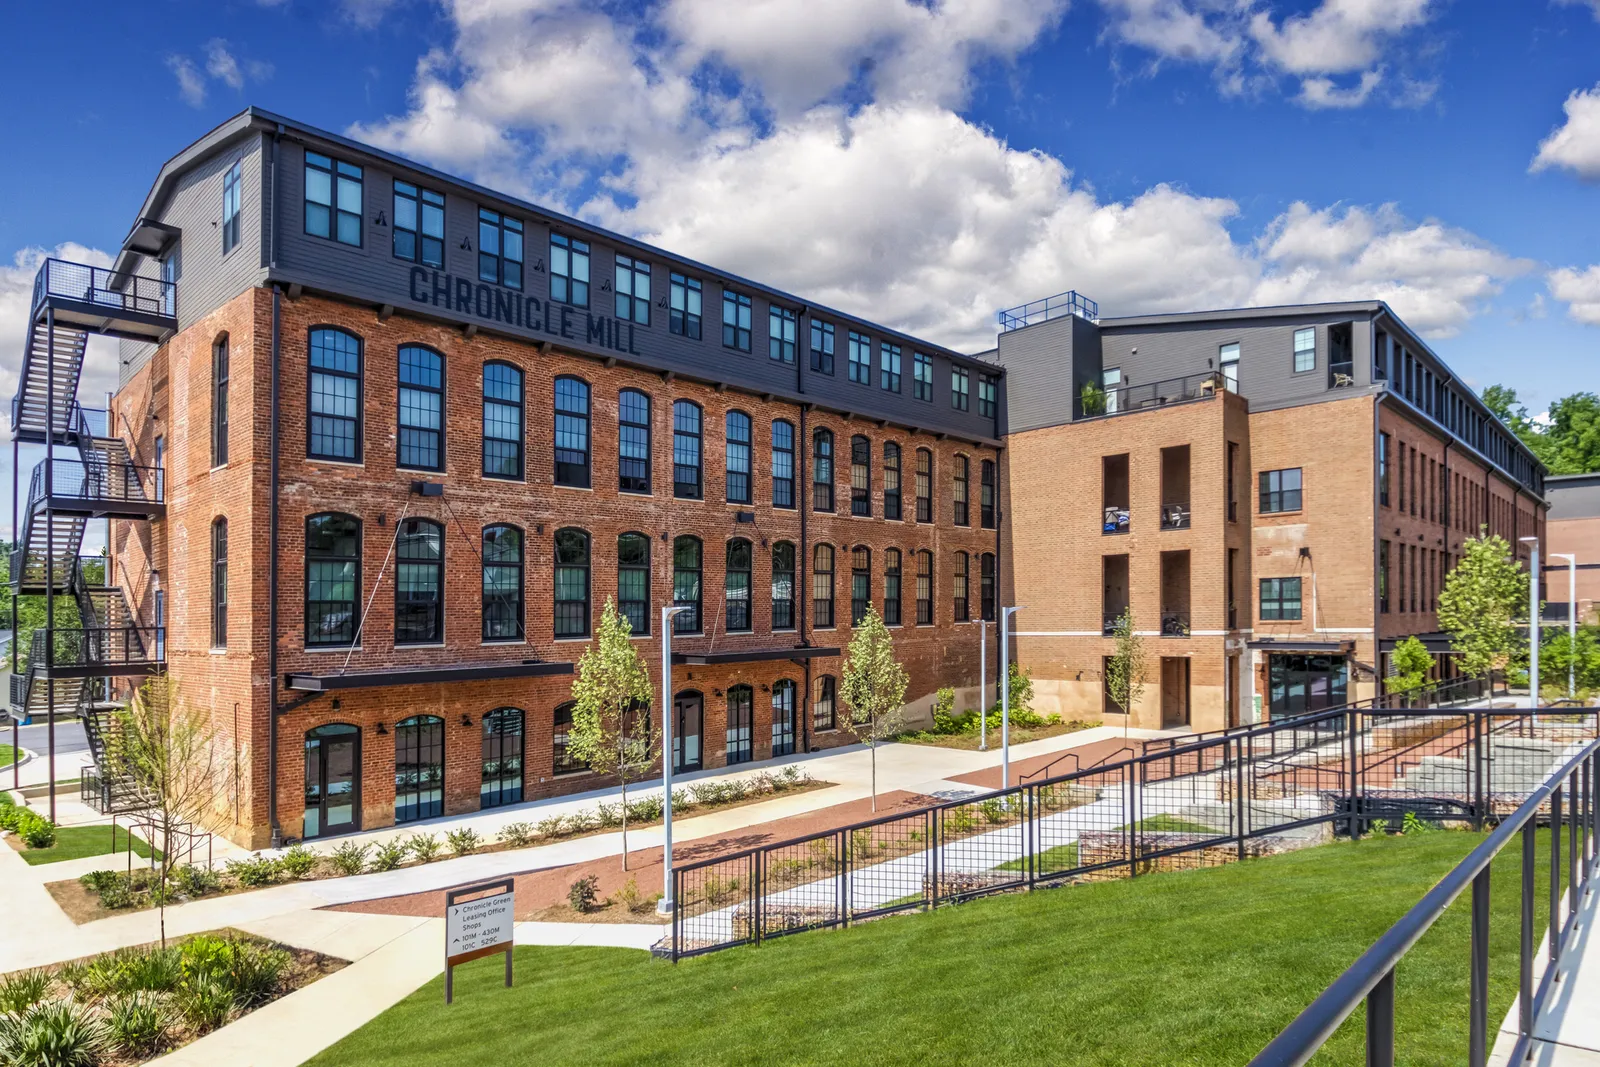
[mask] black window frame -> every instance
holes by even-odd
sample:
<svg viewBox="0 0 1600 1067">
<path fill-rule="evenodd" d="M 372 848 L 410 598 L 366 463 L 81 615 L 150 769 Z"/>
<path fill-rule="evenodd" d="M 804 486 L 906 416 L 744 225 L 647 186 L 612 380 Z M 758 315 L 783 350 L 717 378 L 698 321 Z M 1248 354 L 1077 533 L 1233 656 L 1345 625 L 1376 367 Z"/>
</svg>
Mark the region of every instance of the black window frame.
<svg viewBox="0 0 1600 1067">
<path fill-rule="evenodd" d="M 835 372 L 834 368 L 835 346 L 835 327 L 833 323 L 812 318 L 810 322 L 809 339 L 811 370 L 832 376 Z"/>
<path fill-rule="evenodd" d="M 591 247 L 590 242 L 551 231 L 549 239 L 549 298 L 553 301 L 577 308 L 589 309 L 592 278 Z M 565 261 L 564 269 L 558 269 L 558 263 Z M 578 277 L 580 265 L 582 277 Z"/>
<path fill-rule="evenodd" d="M 930 524 L 934 523 L 933 504 L 933 490 L 934 464 L 931 450 L 919 447 L 916 451 L 916 465 L 914 473 L 915 508 L 915 521 L 920 524 Z M 924 459 L 926 459 L 926 470 L 924 470 Z"/>
<path fill-rule="evenodd" d="M 889 626 L 899 626 L 902 621 L 902 599 L 903 555 L 900 549 L 893 547 L 885 549 L 884 593 L 882 617 L 885 624 Z"/>
<path fill-rule="evenodd" d="M 920 352 L 913 352 L 913 395 L 916 400 L 932 403 L 933 398 L 933 360 L 931 356 Z"/>
<path fill-rule="evenodd" d="M 552 633 L 556 640 L 588 639 L 592 633 L 592 574 L 593 558 L 592 539 L 588 531 L 579 527 L 564 527 L 555 531 L 553 538 Z M 583 597 L 562 597 L 563 570 L 574 572 L 566 577 L 569 582 L 577 575 L 581 575 Z M 580 609 L 569 607 L 581 603 L 581 630 L 574 628 Z M 582 550 L 581 560 L 571 550 L 581 543 Z M 581 542 L 569 536 L 563 546 L 563 535 L 579 535 Z"/>
<path fill-rule="evenodd" d="M 833 464 L 834 452 L 832 431 L 826 428 L 817 428 L 813 433 L 812 464 L 812 484 L 813 488 L 812 511 L 817 512 L 834 512 Z"/>
<path fill-rule="evenodd" d="M 847 335 L 847 377 L 852 384 L 871 385 L 874 360 L 872 344 L 870 336 L 851 329 Z"/>
<path fill-rule="evenodd" d="M 897 394 L 901 392 L 902 366 L 902 346 L 885 340 L 880 342 L 879 351 L 879 390 L 892 392 Z"/>
<path fill-rule="evenodd" d="M 673 542 L 673 605 L 690 609 L 673 615 L 673 634 L 700 634 L 703 627 L 704 568 L 704 546 L 700 538 L 687 534 L 677 536 Z M 681 551 L 693 548 L 693 565 L 689 566 Z M 690 592 L 689 582 L 684 579 L 692 579 L 693 598 L 683 595 Z"/>
<path fill-rule="evenodd" d="M 363 247 L 364 239 L 364 168 L 328 155 L 307 150 L 304 154 L 303 179 L 303 231 L 307 235 L 357 248 Z M 328 175 L 329 201 L 325 204 L 311 200 L 311 172 Z M 314 206 L 325 212 L 326 233 L 313 229 Z M 354 183 L 356 202 L 353 209 L 346 203 L 347 183 Z M 341 224 L 347 222 L 352 224 L 356 240 L 345 240 Z"/>
<path fill-rule="evenodd" d="M 553 408 L 552 434 L 553 483 L 558 486 L 586 489 L 592 486 L 592 407 L 593 389 L 588 381 L 575 375 L 563 374 L 555 377 L 552 388 Z M 581 410 L 573 405 L 581 398 Z"/>
<path fill-rule="evenodd" d="M 789 541 L 778 541 L 773 544 L 771 551 L 771 630 L 776 631 L 791 631 L 796 629 L 795 596 L 796 568 L 796 549 L 794 543 Z M 786 588 L 788 596 L 780 596 L 780 588 Z M 786 578 L 786 582 L 780 587 L 781 578 Z"/>
<path fill-rule="evenodd" d="M 359 335 L 341 327 L 329 325 L 315 325 L 308 330 L 307 459 L 360 464 L 364 461 L 364 341 Z M 318 375 L 355 382 L 354 416 L 316 412 L 313 408 L 317 398 L 316 383 Z M 328 365 L 318 366 L 316 360 L 319 349 L 318 336 L 323 334 L 342 336 L 353 341 L 356 367 L 354 372 Z M 317 451 L 313 444 L 318 438 L 317 427 L 319 418 L 351 426 L 352 450 L 349 455 Z"/>
<path fill-rule="evenodd" d="M 305 519 L 303 614 L 303 627 L 306 648 L 351 648 L 359 636 L 358 615 L 361 606 L 362 524 L 358 517 L 342 512 L 320 512 L 309 516 Z M 337 554 L 330 550 L 317 550 L 312 547 L 318 539 L 312 530 L 319 520 L 342 520 L 350 524 L 347 532 L 337 532 L 332 539 L 351 538 L 354 550 L 348 554 Z M 313 612 L 312 603 L 347 605 L 346 621 L 335 638 L 312 638 L 312 618 L 327 619 L 330 613 L 321 610 Z M 313 580 L 350 585 L 351 593 L 349 600 L 326 598 L 313 601 L 312 594 Z M 350 564 L 348 578 L 313 579 L 316 564 Z"/>
<path fill-rule="evenodd" d="M 702 407 L 693 401 L 681 399 L 673 401 L 673 498 L 703 500 L 704 490 L 703 467 L 704 461 L 703 438 L 704 416 Z M 681 417 L 693 411 L 694 426 L 692 430 L 685 428 Z M 682 462 L 692 445 L 694 463 Z M 683 474 L 693 473 L 693 482 L 684 480 Z"/>
<path fill-rule="evenodd" d="M 443 251 L 445 228 L 445 195 L 426 187 L 394 178 L 392 200 L 392 258 L 436 268 L 443 268 Z M 410 203 L 409 211 L 415 224 L 410 226 L 402 224 L 402 201 Z M 410 247 L 409 254 L 402 250 L 402 238 L 409 239 Z M 430 232 L 432 222 L 437 222 L 436 233 Z"/>
<path fill-rule="evenodd" d="M 703 282 L 698 278 L 672 271 L 669 275 L 669 333 L 698 340 L 702 338 L 703 299 Z M 690 310 L 692 304 L 697 310 Z"/>
<path fill-rule="evenodd" d="M 447 409 L 445 399 L 445 355 L 428 345 L 408 343 L 399 346 L 396 354 L 397 390 L 396 427 L 396 468 L 436 472 L 446 470 L 445 421 Z M 408 407 L 406 400 L 408 391 L 420 398 L 432 397 L 437 427 L 406 423 Z M 408 365 L 408 354 L 415 355 L 421 353 L 437 362 L 433 371 L 436 382 L 408 380 L 408 372 L 414 375 L 427 369 L 415 363 Z M 435 461 L 431 463 L 424 461 L 430 447 Z M 409 461 L 408 448 L 421 448 Z M 408 434 L 414 442 L 408 446 Z"/>
<path fill-rule="evenodd" d="M 724 625 L 727 632 L 749 632 L 753 630 L 753 577 L 754 549 L 750 540 L 739 536 L 728 541 L 725 550 L 724 591 Z"/>
<path fill-rule="evenodd" d="M 482 473 L 484 477 L 501 480 L 522 481 L 525 476 L 525 443 L 526 423 L 525 386 L 526 376 L 521 369 L 510 363 L 500 360 L 491 360 L 484 363 L 480 377 L 483 387 L 482 454 Z M 515 439 L 490 435 L 490 405 L 515 410 L 517 430 Z M 514 443 L 515 474 L 490 470 L 490 441 L 501 443 Z M 490 368 L 502 369 L 515 376 L 516 401 L 489 395 Z"/>
<path fill-rule="evenodd" d="M 646 326 L 650 325 L 652 278 L 651 264 L 636 257 L 614 252 L 614 305 L 618 319 Z M 638 295 L 642 278 L 644 296 Z"/>
<path fill-rule="evenodd" d="M 522 802 L 524 796 L 525 770 L 526 712 L 512 705 L 491 710 L 481 717 L 480 809 L 488 809 Z"/>
<path fill-rule="evenodd" d="M 811 575 L 812 623 L 814 629 L 835 629 L 834 605 L 836 592 L 834 581 L 835 551 L 831 544 L 821 543 L 814 546 Z"/>
<path fill-rule="evenodd" d="M 1301 621 L 1303 616 L 1302 581 L 1300 577 L 1259 578 L 1258 598 L 1259 618 L 1263 621 Z M 1285 595 L 1291 584 L 1295 594 L 1292 599 Z M 1288 614 L 1286 606 L 1290 603 L 1294 605 L 1292 614 Z M 1269 582 L 1271 593 L 1269 597 Z"/>
<path fill-rule="evenodd" d="M 525 619 L 525 587 L 526 539 L 524 531 L 514 524 L 498 523 L 485 526 L 481 533 L 481 618 L 480 633 L 482 642 L 518 642 L 526 640 Z M 501 592 L 491 593 L 491 572 L 511 574 L 511 582 L 496 582 L 496 588 L 514 589 L 514 598 L 509 600 Z M 508 559 L 500 555 L 504 535 L 514 535 L 515 559 Z"/>
<path fill-rule="evenodd" d="M 964 454 L 957 453 L 954 458 L 952 477 L 952 516 L 954 525 L 962 527 L 970 527 L 970 510 L 969 506 L 970 484 L 970 459 Z"/>
<path fill-rule="evenodd" d="M 933 626 L 935 621 L 933 606 L 936 589 L 932 551 L 922 548 L 915 553 L 917 571 L 915 576 L 916 584 L 916 626 Z"/>
<path fill-rule="evenodd" d="M 996 557 L 994 553 L 985 552 L 980 554 L 980 618 L 984 621 L 995 621 L 996 615 Z"/>
<path fill-rule="evenodd" d="M 749 295 L 725 287 L 722 292 L 722 311 L 723 347 L 747 353 L 753 352 L 753 301 Z"/>
<path fill-rule="evenodd" d="M 422 517 L 406 517 L 397 524 L 395 537 L 394 592 L 394 647 L 443 644 L 445 638 L 444 585 L 445 566 L 444 555 L 444 527 L 442 523 Z M 437 539 L 437 556 L 431 559 L 405 554 L 417 541 L 405 539 L 402 533 L 409 526 L 419 535 L 424 527 L 430 527 Z M 420 583 L 403 583 L 402 574 L 409 569 L 432 569 L 432 584 L 426 588 Z M 415 622 L 402 621 L 410 616 L 431 616 L 431 628 L 422 631 Z"/>
<path fill-rule="evenodd" d="M 1261 471 L 1258 476 L 1258 514 L 1279 514 L 1303 511 L 1303 468 L 1296 467 Z M 1291 473 L 1295 484 L 1292 489 L 1286 484 Z"/>
<path fill-rule="evenodd" d="M 626 531 L 617 536 L 618 590 L 617 610 L 629 620 L 632 635 L 647 636 L 651 633 L 651 606 L 652 542 L 649 535 L 638 531 Z M 644 599 L 624 594 L 636 591 L 627 589 L 623 585 L 625 575 L 642 575 L 641 586 Z M 624 552 L 624 541 L 634 548 L 642 547 L 642 563 L 638 562 L 638 556 Z"/>
<path fill-rule="evenodd" d="M 871 464 L 872 452 L 870 439 L 864 435 L 852 435 L 850 448 L 851 506 L 851 516 L 871 517 L 872 513 L 871 488 Z"/>
<path fill-rule="evenodd" d="M 823 674 L 817 680 L 817 694 L 812 704 L 813 732 L 825 732 L 835 730 L 837 726 L 837 684 L 833 675 Z"/>
<path fill-rule="evenodd" d="M 996 490 L 996 463 L 992 460 L 984 459 L 980 461 L 980 529 L 996 529 L 996 520 L 995 496 Z"/>
<path fill-rule="evenodd" d="M 968 552 L 958 550 L 955 554 L 952 591 L 953 621 L 958 623 L 969 621 L 969 593 L 970 561 Z"/>
<path fill-rule="evenodd" d="M 227 464 L 229 459 L 229 399 L 231 368 L 230 337 L 224 332 L 213 343 L 212 349 L 211 432 L 211 464 L 213 468 Z"/>
<path fill-rule="evenodd" d="M 652 433 L 653 403 L 650 395 L 639 390 L 626 387 L 618 392 L 619 423 L 618 444 L 618 492 L 636 495 L 652 495 Z M 637 411 L 629 411 L 638 404 L 632 398 L 642 400 L 643 416 L 641 421 Z M 643 454 L 629 455 L 624 448 Z"/>
<path fill-rule="evenodd" d="M 851 549 L 851 627 L 858 626 L 864 619 L 871 605 L 871 550 L 868 546 L 858 544 Z"/>
<path fill-rule="evenodd" d="M 725 765 L 731 766 L 750 761 L 754 759 L 753 742 L 753 687 L 746 683 L 738 683 L 728 687 L 726 694 L 725 735 Z"/>
<path fill-rule="evenodd" d="M 769 359 L 791 365 L 796 362 L 798 342 L 798 313 L 794 310 L 772 302 L 769 306 Z"/>
<path fill-rule="evenodd" d="M 228 643 L 227 632 L 228 582 L 227 562 L 228 552 L 228 520 L 223 516 L 217 516 L 211 526 L 211 649 L 226 649 Z"/>
<path fill-rule="evenodd" d="M 952 367 L 951 372 L 951 409 L 965 412 L 969 410 L 970 392 L 970 372 L 964 367 Z"/>
<path fill-rule="evenodd" d="M 557 706 L 552 712 L 552 777 L 585 773 L 590 771 L 590 765 L 585 761 L 577 760 L 568 756 L 568 740 L 576 706 L 576 701 L 568 701 Z"/>
<path fill-rule="evenodd" d="M 978 413 L 980 417 L 993 418 L 997 415 L 998 377 L 994 375 L 980 374 L 978 380 Z"/>
<path fill-rule="evenodd" d="M 898 442 L 886 441 L 883 445 L 882 472 L 883 494 L 883 518 L 890 521 L 902 521 L 902 450 Z"/>
<path fill-rule="evenodd" d="M 749 414 L 739 409 L 731 409 L 725 413 L 725 498 L 727 503 L 748 504 L 753 503 L 753 420 Z"/>
<path fill-rule="evenodd" d="M 221 232 L 222 255 L 225 257 L 240 244 L 242 233 L 242 160 L 235 159 L 224 174 L 222 215 L 220 228 Z"/>
<path fill-rule="evenodd" d="M 477 215 L 478 229 L 477 280 L 520 291 L 525 287 L 526 225 L 520 218 L 480 206 Z M 493 233 L 494 252 L 485 251 L 485 234 Z M 485 266 L 491 260 L 493 264 L 492 273 L 485 273 Z M 517 255 L 511 255 L 510 247 L 515 243 Z"/>
<path fill-rule="evenodd" d="M 776 757 L 792 755 L 795 750 L 795 737 L 798 715 L 798 687 L 792 679 L 783 678 L 773 682 L 771 688 L 772 720 L 772 747 L 770 755 Z"/>
<path fill-rule="evenodd" d="M 772 472 L 772 507 L 791 511 L 796 507 L 795 448 L 795 429 L 793 424 L 783 419 L 776 419 L 772 424 L 771 466 Z M 780 444 L 780 439 L 786 443 Z"/>
</svg>

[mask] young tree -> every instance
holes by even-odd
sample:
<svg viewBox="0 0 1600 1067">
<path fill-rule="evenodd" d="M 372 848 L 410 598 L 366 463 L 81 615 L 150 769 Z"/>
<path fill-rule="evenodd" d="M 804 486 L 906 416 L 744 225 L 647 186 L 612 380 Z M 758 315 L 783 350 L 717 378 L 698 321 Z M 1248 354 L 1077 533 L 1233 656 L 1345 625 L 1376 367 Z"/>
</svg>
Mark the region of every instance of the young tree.
<svg viewBox="0 0 1600 1067">
<path fill-rule="evenodd" d="M 1417 637 L 1412 636 L 1397 644 L 1389 660 L 1395 673 L 1384 679 L 1385 688 L 1390 693 L 1406 699 L 1426 686 L 1433 663 L 1433 658 L 1424 645 Z"/>
<path fill-rule="evenodd" d="M 1107 666 L 1106 680 L 1109 697 L 1125 714 L 1125 736 L 1135 707 L 1143 695 L 1147 665 L 1147 653 L 1143 640 L 1138 634 L 1132 609 L 1128 606 L 1117 619 L 1113 632 L 1115 647 Z"/>
<path fill-rule="evenodd" d="M 145 807 L 133 816 L 145 828 L 147 840 L 161 851 L 156 865 L 160 939 L 165 946 L 165 906 L 169 893 L 169 880 L 177 859 L 177 841 L 197 827 L 215 831 L 225 819 L 219 808 L 219 799 L 229 795 L 228 762 L 219 755 L 208 716 L 181 700 L 170 676 L 161 675 L 145 682 L 128 706 L 116 713 L 116 728 L 106 750 L 110 774 L 123 779 L 140 795 Z"/>
<path fill-rule="evenodd" d="M 1577 629 L 1575 642 L 1565 627 L 1546 629 L 1541 645 L 1541 678 L 1545 695 L 1552 699 L 1566 697 L 1568 678 L 1572 679 L 1577 696 L 1583 697 L 1600 686 L 1600 634 L 1593 625 L 1581 625 Z"/>
<path fill-rule="evenodd" d="M 657 758 L 660 735 L 652 732 L 648 709 L 653 693 L 648 671 L 631 640 L 631 625 L 608 596 L 594 641 L 578 661 L 572 693 L 575 703 L 567 750 L 572 756 L 587 763 L 597 773 L 615 776 L 621 788 L 623 867 L 627 871 L 627 783 L 649 774 Z M 663 694 L 662 705 L 664 715 L 669 702 Z"/>
<path fill-rule="evenodd" d="M 1525 651 L 1526 641 L 1513 622 L 1527 608 L 1530 576 L 1514 558 L 1507 540 L 1480 530 L 1480 537 L 1464 540 L 1462 557 L 1448 575 L 1440 595 L 1437 616 L 1441 629 L 1450 634 L 1462 671 L 1469 676 L 1485 678 L 1490 684 L 1491 702 L 1494 671 L 1505 672 L 1517 655 Z"/>
<path fill-rule="evenodd" d="M 840 726 L 870 749 L 872 809 L 876 811 L 876 749 L 878 742 L 898 735 L 904 728 L 903 704 L 908 682 L 908 673 L 895 657 L 891 633 L 873 607 L 869 606 L 865 617 L 856 626 L 844 665 L 838 694 L 848 713 L 840 718 Z"/>
</svg>

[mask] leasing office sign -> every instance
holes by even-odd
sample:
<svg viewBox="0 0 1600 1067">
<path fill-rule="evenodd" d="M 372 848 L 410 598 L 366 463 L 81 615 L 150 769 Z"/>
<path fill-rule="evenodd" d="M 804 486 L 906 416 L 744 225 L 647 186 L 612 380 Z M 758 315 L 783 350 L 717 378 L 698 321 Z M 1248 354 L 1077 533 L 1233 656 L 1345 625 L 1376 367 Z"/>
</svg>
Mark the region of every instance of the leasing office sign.
<svg viewBox="0 0 1600 1067">
<path fill-rule="evenodd" d="M 630 355 L 641 355 L 635 345 L 635 324 L 552 301 L 544 301 L 517 291 L 418 266 L 410 269 L 409 294 L 413 302 L 556 338 L 576 341 Z"/>
<path fill-rule="evenodd" d="M 505 953 L 505 985 L 512 985 L 512 952 L 514 936 L 514 879 L 508 879 L 460 887 L 446 891 L 445 938 L 446 972 L 445 997 L 447 1005 L 453 1001 L 453 969 L 458 965 L 501 952 Z"/>
</svg>

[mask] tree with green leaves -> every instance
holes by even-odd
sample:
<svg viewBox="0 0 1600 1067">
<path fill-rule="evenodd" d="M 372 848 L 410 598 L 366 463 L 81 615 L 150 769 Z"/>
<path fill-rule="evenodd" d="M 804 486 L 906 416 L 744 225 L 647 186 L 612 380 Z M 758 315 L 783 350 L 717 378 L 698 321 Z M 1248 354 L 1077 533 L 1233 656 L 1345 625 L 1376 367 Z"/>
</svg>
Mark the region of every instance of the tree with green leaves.
<svg viewBox="0 0 1600 1067">
<path fill-rule="evenodd" d="M 1592 392 L 1579 392 L 1554 400 L 1549 406 L 1547 419 L 1540 421 L 1531 416 L 1520 402 L 1515 388 L 1493 384 L 1482 392 L 1483 401 L 1554 474 L 1567 474 L 1600 472 L 1600 397 Z"/>
<path fill-rule="evenodd" d="M 896 736 L 904 730 L 904 700 L 909 681 L 908 673 L 895 657 L 892 634 L 874 608 L 869 606 L 864 618 L 856 625 L 842 670 L 839 697 L 847 712 L 840 720 L 840 726 L 868 748 L 871 758 L 872 809 L 876 812 L 876 748 L 879 742 Z"/>
<path fill-rule="evenodd" d="M 1424 644 L 1415 636 L 1411 636 L 1396 645 L 1390 657 L 1390 664 L 1394 672 L 1383 680 L 1387 692 L 1406 700 L 1426 686 L 1434 661 Z"/>
<path fill-rule="evenodd" d="M 600 774 L 615 776 L 621 789 L 623 868 L 627 870 L 627 784 L 650 773 L 659 755 L 660 734 L 652 731 L 648 710 L 653 694 L 649 673 L 635 646 L 631 642 L 631 625 L 608 596 L 595 637 L 578 662 L 572 692 L 575 704 L 567 745 L 569 754 Z M 668 708 L 668 697 L 664 693 L 660 706 Z"/>
<path fill-rule="evenodd" d="M 1488 680 L 1492 699 L 1493 674 L 1507 671 L 1519 654 L 1524 654 L 1528 643 L 1514 621 L 1527 612 L 1530 576 L 1514 557 L 1509 542 L 1497 535 L 1490 535 L 1484 528 L 1478 537 L 1463 541 L 1461 558 L 1448 575 L 1439 597 L 1437 616 L 1441 629 L 1451 635 L 1452 647 L 1459 655 L 1459 664 L 1464 674 Z"/>
<path fill-rule="evenodd" d="M 1547 700 L 1567 696 L 1568 678 L 1572 679 L 1576 696 L 1583 697 L 1600 687 L 1600 631 L 1592 624 L 1577 627 L 1575 638 L 1565 627 L 1545 629 L 1540 652 L 1542 689 Z"/>
<path fill-rule="evenodd" d="M 126 780 L 139 794 L 145 806 L 132 816 L 144 828 L 146 839 L 159 849 L 155 898 L 159 911 L 160 941 L 165 946 L 165 905 L 170 896 L 170 878 L 178 858 L 180 840 L 197 829 L 216 831 L 227 821 L 222 799 L 230 795 L 230 764 L 219 756 L 217 737 L 207 714 L 184 703 L 171 676 L 163 675 L 147 680 L 127 706 L 115 713 L 116 726 L 107 747 L 108 774 Z"/>
<path fill-rule="evenodd" d="M 1125 736 L 1132 717 L 1134 708 L 1142 697 L 1146 679 L 1148 655 L 1143 639 L 1138 633 L 1131 606 L 1126 608 L 1117 619 L 1113 630 L 1114 650 L 1106 666 L 1106 684 L 1109 698 L 1125 715 Z"/>
</svg>

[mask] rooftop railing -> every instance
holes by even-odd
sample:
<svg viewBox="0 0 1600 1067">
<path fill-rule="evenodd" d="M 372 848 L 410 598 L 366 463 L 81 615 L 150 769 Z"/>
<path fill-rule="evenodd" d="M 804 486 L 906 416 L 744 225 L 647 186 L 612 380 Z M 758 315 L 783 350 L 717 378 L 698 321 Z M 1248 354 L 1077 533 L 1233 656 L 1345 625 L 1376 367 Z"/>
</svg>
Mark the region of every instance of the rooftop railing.
<svg viewBox="0 0 1600 1067">
<path fill-rule="evenodd" d="M 1074 315 L 1091 322 L 1098 322 L 1098 304 L 1073 290 L 1000 311 L 997 315 L 1000 331 L 1007 332 L 1054 319 Z"/>
<path fill-rule="evenodd" d="M 153 316 L 175 317 L 176 287 L 174 282 L 138 275 L 126 275 L 121 290 L 113 287 L 114 272 L 106 268 L 51 258 L 45 260 L 35 278 L 31 310 L 37 312 L 48 296 L 96 305 L 111 311 L 131 311 Z"/>
<path fill-rule="evenodd" d="M 1092 385 L 1085 386 L 1078 397 L 1079 417 L 1086 418 L 1122 414 L 1213 396 L 1227 388 L 1224 375 L 1214 371 L 1141 384 L 1134 384 L 1105 389 Z"/>
</svg>

